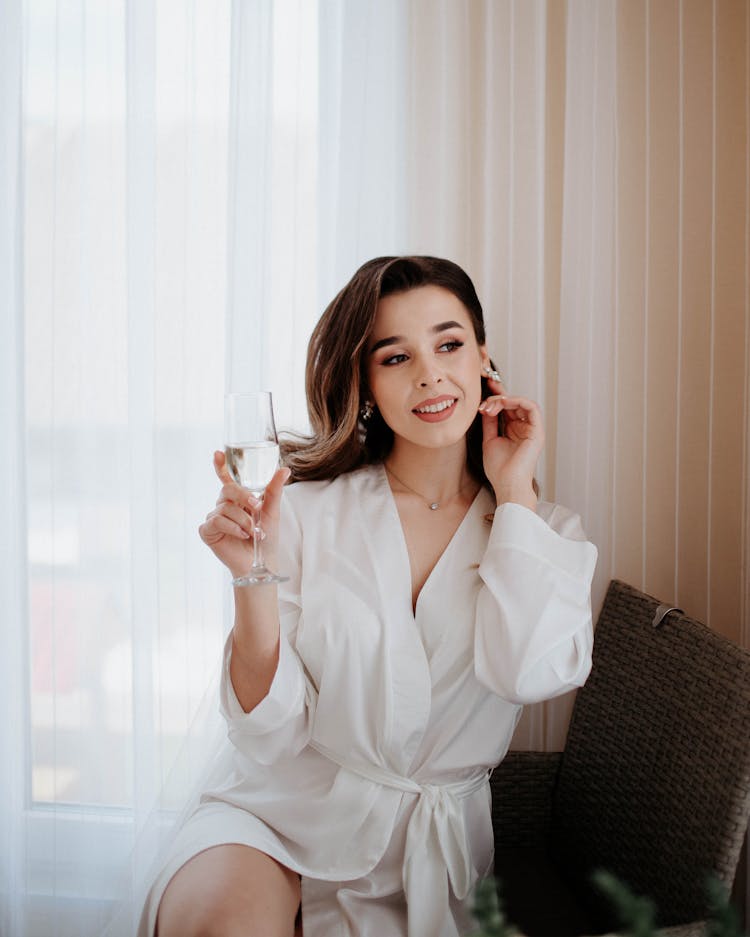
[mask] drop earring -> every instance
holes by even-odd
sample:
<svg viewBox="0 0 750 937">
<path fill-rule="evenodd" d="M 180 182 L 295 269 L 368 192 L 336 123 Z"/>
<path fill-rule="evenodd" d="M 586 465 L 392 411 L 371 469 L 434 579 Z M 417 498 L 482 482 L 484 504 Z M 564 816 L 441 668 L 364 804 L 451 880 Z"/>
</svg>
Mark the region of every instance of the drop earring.
<svg viewBox="0 0 750 937">
<path fill-rule="evenodd" d="M 484 366 L 483 369 L 488 378 L 498 383 L 503 383 L 502 378 L 499 372 L 490 366 Z"/>
<path fill-rule="evenodd" d="M 368 422 L 371 418 L 374 412 L 374 406 L 373 401 L 365 400 L 363 405 L 360 411 L 360 416 L 363 422 Z"/>
</svg>

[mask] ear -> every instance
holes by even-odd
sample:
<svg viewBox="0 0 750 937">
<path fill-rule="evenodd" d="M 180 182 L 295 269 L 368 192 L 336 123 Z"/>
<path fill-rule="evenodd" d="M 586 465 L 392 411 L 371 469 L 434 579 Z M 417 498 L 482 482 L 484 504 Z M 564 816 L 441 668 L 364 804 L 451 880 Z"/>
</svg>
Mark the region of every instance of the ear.
<svg viewBox="0 0 750 937">
<path fill-rule="evenodd" d="M 491 367 L 490 358 L 489 354 L 488 354 L 486 345 L 480 345 L 479 347 L 481 359 L 481 365 L 482 369 L 487 367 Z"/>
</svg>

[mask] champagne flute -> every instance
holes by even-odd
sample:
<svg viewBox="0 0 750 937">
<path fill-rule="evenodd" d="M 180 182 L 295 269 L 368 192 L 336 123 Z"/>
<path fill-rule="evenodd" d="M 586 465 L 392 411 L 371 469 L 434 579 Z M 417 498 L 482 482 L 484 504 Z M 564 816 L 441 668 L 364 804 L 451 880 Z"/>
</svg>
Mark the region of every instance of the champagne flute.
<svg viewBox="0 0 750 937">
<path fill-rule="evenodd" d="M 252 393 L 230 393 L 225 396 L 225 452 L 227 467 L 234 480 L 261 501 L 265 490 L 279 466 L 279 446 L 275 426 L 271 393 L 266 390 Z M 257 513 L 253 512 L 253 563 L 248 573 L 233 580 L 233 585 L 248 586 L 282 582 L 289 578 L 277 574 L 267 568 L 263 560 L 261 543 L 264 535 L 260 525 L 260 507 Z"/>
</svg>

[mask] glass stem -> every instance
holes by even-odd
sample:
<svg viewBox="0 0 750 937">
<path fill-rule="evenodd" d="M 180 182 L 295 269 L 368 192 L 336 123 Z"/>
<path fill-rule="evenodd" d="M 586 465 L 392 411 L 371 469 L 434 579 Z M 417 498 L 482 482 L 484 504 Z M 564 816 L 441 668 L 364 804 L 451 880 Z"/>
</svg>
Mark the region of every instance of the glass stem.
<svg viewBox="0 0 750 937">
<path fill-rule="evenodd" d="M 262 554 L 262 549 L 261 545 L 263 537 L 263 532 L 260 523 L 260 515 L 261 505 L 258 509 L 258 513 L 253 512 L 253 559 L 252 568 L 256 569 L 264 566 Z"/>
</svg>

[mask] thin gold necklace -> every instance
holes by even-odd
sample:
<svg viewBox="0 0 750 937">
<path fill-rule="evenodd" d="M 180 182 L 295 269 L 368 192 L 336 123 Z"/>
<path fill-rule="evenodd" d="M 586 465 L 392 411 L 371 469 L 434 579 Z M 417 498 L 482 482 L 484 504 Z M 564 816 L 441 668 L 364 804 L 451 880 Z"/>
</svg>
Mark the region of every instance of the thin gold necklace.
<svg viewBox="0 0 750 937">
<path fill-rule="evenodd" d="M 416 495 L 428 506 L 430 510 L 435 511 L 439 509 L 442 504 L 448 503 L 458 496 L 460 493 L 474 481 L 470 479 L 462 485 L 460 489 L 448 498 L 441 501 L 430 501 L 424 497 L 421 493 L 417 491 L 407 484 L 392 471 L 386 463 L 383 463 L 387 473 L 390 475 L 405 488 Z"/>
</svg>

